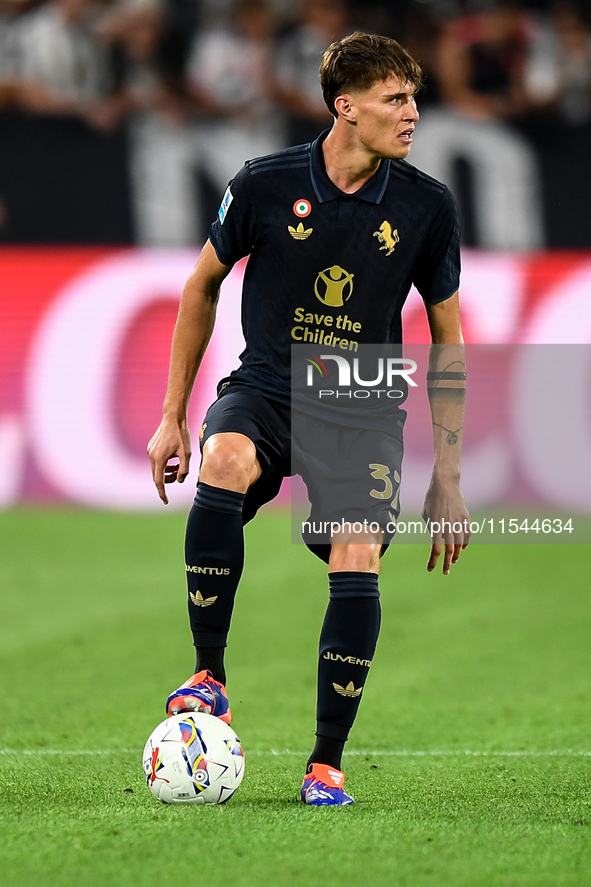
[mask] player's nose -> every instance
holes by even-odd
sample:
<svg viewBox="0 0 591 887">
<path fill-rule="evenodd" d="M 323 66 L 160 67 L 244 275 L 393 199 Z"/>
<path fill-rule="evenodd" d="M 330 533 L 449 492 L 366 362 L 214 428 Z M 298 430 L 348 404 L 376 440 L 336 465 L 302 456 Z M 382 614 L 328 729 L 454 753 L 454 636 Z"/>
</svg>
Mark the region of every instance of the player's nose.
<svg viewBox="0 0 591 887">
<path fill-rule="evenodd" d="M 416 102 L 413 97 L 408 103 L 407 108 L 407 113 L 404 117 L 410 121 L 415 122 L 419 120 L 419 112 L 417 107 Z"/>
</svg>

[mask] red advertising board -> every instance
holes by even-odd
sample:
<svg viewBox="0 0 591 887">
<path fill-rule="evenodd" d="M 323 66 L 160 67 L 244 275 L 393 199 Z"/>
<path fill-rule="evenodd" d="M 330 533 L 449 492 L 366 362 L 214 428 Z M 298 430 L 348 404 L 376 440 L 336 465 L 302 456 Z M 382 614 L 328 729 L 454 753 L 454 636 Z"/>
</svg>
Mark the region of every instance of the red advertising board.
<svg viewBox="0 0 591 887">
<path fill-rule="evenodd" d="M 4 248 L 0 256 L 0 508 L 21 502 L 62 501 L 102 508 L 141 510 L 160 507 L 151 483 L 145 445 L 159 421 L 169 359 L 171 335 L 182 287 L 198 256 L 198 250 Z M 494 344 L 591 343 L 591 254 L 575 253 L 521 255 L 465 252 L 461 296 L 466 342 Z M 194 433 L 198 431 L 205 410 L 214 397 L 216 381 L 236 367 L 243 342 L 240 327 L 240 292 L 244 263 L 239 264 L 224 283 L 215 332 L 200 373 L 191 406 L 190 422 Z M 429 341 L 424 311 L 418 294 L 412 292 L 404 312 L 405 342 Z M 171 495 L 173 507 L 185 508 L 194 493 L 189 481 Z M 495 499 L 495 483 L 482 481 L 476 497 L 481 504 Z M 513 462 L 524 463 L 515 440 L 503 444 L 515 450 Z M 531 479 L 521 485 L 535 498 Z M 413 490 L 411 457 L 407 485 Z M 591 446 L 585 439 L 580 452 Z"/>
</svg>

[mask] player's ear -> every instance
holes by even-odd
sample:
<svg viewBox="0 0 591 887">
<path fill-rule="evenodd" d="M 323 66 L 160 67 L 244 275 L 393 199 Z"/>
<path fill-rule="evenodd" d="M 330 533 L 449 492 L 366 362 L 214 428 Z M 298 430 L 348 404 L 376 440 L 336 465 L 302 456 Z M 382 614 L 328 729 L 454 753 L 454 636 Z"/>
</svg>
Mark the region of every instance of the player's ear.
<svg viewBox="0 0 591 887">
<path fill-rule="evenodd" d="M 337 97 L 334 102 L 335 109 L 339 117 L 341 117 L 350 123 L 356 123 L 356 114 L 352 99 L 350 95 L 345 94 Z"/>
</svg>

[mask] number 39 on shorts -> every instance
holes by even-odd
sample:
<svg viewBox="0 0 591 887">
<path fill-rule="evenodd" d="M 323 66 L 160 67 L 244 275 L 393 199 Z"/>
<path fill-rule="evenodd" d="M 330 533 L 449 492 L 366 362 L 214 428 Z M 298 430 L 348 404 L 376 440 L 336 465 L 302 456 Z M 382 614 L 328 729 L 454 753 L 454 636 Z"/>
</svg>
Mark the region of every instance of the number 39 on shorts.
<svg viewBox="0 0 591 887">
<path fill-rule="evenodd" d="M 369 494 L 374 498 L 382 500 L 390 499 L 394 492 L 394 487 L 390 475 L 390 467 L 379 463 L 370 463 L 368 467 L 373 478 L 383 483 L 383 488 L 379 489 L 372 489 Z M 394 469 L 394 480 L 397 485 L 396 492 L 391 504 L 393 508 L 397 507 L 399 495 L 399 486 L 401 479 L 399 472 Z"/>
</svg>

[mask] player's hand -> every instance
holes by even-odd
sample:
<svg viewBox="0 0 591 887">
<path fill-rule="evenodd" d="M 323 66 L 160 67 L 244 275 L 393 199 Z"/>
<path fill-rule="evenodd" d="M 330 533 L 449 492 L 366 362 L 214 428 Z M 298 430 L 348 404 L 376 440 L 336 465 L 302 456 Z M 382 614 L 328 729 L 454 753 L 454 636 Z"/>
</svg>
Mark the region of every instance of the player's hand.
<svg viewBox="0 0 591 887">
<path fill-rule="evenodd" d="M 462 550 L 466 548 L 470 539 L 470 518 L 458 481 L 443 480 L 433 477 L 428 491 L 426 495 L 422 516 L 431 532 L 432 544 L 427 569 L 431 573 L 437 565 L 443 548 L 444 552 L 443 565 L 443 575 L 449 575 L 451 565 L 457 563 Z"/>
<path fill-rule="evenodd" d="M 189 472 L 189 466 L 191 455 L 191 446 L 190 435 L 185 421 L 180 422 L 175 419 L 164 418 L 148 445 L 147 450 L 151 462 L 152 476 L 160 498 L 164 504 L 168 504 L 168 499 L 164 485 L 176 481 L 183 483 Z M 174 459 L 179 461 L 170 463 Z"/>
</svg>

